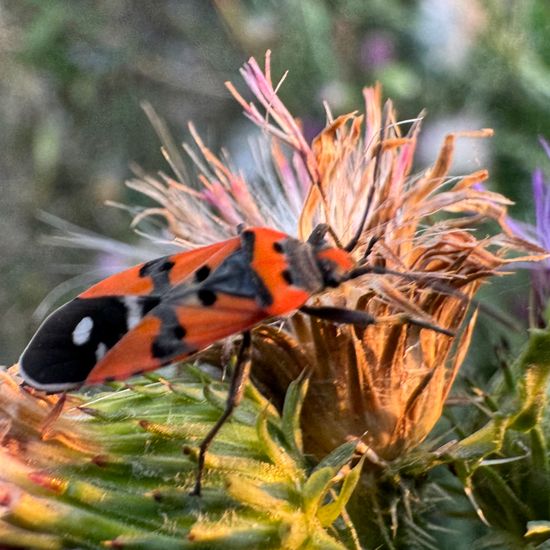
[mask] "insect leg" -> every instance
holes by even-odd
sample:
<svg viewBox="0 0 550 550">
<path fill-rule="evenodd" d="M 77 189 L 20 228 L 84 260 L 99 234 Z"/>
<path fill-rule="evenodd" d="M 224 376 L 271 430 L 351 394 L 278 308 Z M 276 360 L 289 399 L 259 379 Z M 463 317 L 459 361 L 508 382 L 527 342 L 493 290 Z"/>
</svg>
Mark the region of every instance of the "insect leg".
<svg viewBox="0 0 550 550">
<path fill-rule="evenodd" d="M 313 246 L 319 246 L 323 244 L 327 233 L 329 230 L 329 225 L 321 223 L 315 227 L 310 235 L 306 241 Z"/>
<path fill-rule="evenodd" d="M 251 342 L 251 336 L 249 331 L 243 332 L 243 338 L 238 352 L 237 359 L 231 378 L 229 391 L 224 412 L 203 440 L 199 446 L 198 467 L 194 489 L 190 495 L 200 496 L 201 492 L 201 482 L 204 469 L 205 457 L 206 452 L 209 446 L 221 428 L 241 401 L 243 396 L 246 383 L 249 377 L 251 366 L 250 352 Z"/>
<path fill-rule="evenodd" d="M 362 311 L 327 306 L 323 307 L 301 306 L 300 311 L 307 314 L 321 319 L 344 324 L 351 324 L 364 327 L 377 322 L 377 319 L 366 312 Z M 456 335 L 454 332 L 420 319 L 415 318 L 404 314 L 398 317 L 404 322 L 441 333 L 451 337 Z"/>
</svg>

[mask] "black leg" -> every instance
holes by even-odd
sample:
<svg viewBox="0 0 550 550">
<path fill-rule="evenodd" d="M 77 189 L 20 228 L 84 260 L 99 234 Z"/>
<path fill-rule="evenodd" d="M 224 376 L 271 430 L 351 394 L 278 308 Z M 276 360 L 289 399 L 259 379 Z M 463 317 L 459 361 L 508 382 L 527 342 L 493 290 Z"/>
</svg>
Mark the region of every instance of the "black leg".
<svg viewBox="0 0 550 550">
<path fill-rule="evenodd" d="M 324 241 L 326 235 L 329 230 L 328 224 L 321 223 L 316 226 L 313 230 L 309 237 L 308 236 L 307 242 L 313 246 L 320 246 Z"/>
<path fill-rule="evenodd" d="M 250 352 L 251 342 L 251 336 L 249 331 L 243 332 L 243 338 L 238 352 L 237 359 L 232 375 L 225 410 L 221 416 L 200 444 L 199 449 L 197 474 L 194 488 L 190 495 L 200 496 L 201 492 L 201 482 L 204 469 L 205 457 L 206 452 L 209 446 L 223 425 L 228 420 L 234 409 L 238 406 L 242 399 L 246 383 L 249 377 L 251 366 Z"/>
<path fill-rule="evenodd" d="M 322 307 L 302 306 L 299 311 L 315 317 L 333 322 L 345 324 L 351 324 L 364 327 L 377 322 L 377 319 L 366 312 L 357 310 L 333 307 Z M 414 318 L 403 314 L 399 316 L 404 322 L 441 333 L 451 337 L 456 334 L 452 331 L 448 330 L 423 320 Z"/>
<path fill-rule="evenodd" d="M 406 323 L 428 329 L 445 335 L 453 338 L 456 334 L 454 331 L 438 326 L 423 320 L 411 317 L 407 315 L 403 315 L 402 318 Z"/>
<path fill-rule="evenodd" d="M 368 258 L 373 249 L 375 244 L 377 243 L 380 238 L 379 236 L 373 236 L 369 241 L 363 255 L 363 261 L 366 261 Z"/>
</svg>

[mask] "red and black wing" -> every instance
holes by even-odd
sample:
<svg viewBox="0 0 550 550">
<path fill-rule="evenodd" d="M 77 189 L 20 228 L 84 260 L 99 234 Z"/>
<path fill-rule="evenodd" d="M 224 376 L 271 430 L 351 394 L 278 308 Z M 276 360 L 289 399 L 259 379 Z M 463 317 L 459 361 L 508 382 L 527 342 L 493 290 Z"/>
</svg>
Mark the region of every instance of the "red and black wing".
<svg viewBox="0 0 550 550">
<path fill-rule="evenodd" d="M 137 373 L 152 370 L 172 362 L 183 359 L 219 340 L 247 329 L 266 318 L 268 314 L 259 308 L 253 297 L 240 297 L 218 292 L 214 303 L 203 304 L 198 298 L 198 291 L 193 290 L 186 297 L 162 302 L 140 321 L 137 326 L 123 336 L 120 340 L 92 370 L 85 381 L 92 384 L 115 379 L 124 379 Z"/>
<path fill-rule="evenodd" d="M 25 381 L 36 388 L 54 392 L 76 387 L 84 383 L 98 383 L 110 379 L 123 379 L 137 373 L 154 369 L 193 354 L 216 341 L 249 328 L 265 318 L 286 313 L 301 306 L 309 297 L 308 291 L 292 283 L 294 276 L 285 249 L 289 236 L 268 228 L 250 228 L 239 237 L 192 251 L 164 257 L 139 265 L 101 281 L 55 312 L 44 322 L 23 353 L 20 362 L 20 370 Z"/>
<path fill-rule="evenodd" d="M 240 247 L 240 239 L 235 238 L 191 251 L 164 257 L 135 266 L 100 282 L 54 312 L 44 321 L 22 354 L 19 364 L 21 375 L 28 384 L 39 389 L 54 392 L 77 387 L 83 383 L 94 368 L 124 336 L 137 327 L 146 316 L 163 302 L 165 295 L 173 289 L 202 281 Z M 142 369 L 137 366 L 134 372 Z"/>
</svg>

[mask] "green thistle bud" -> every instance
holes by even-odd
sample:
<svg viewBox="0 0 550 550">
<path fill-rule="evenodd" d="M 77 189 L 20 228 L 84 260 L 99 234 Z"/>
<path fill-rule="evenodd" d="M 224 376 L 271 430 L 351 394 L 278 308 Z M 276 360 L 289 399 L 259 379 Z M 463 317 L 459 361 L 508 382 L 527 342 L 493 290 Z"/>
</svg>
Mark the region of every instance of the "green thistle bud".
<svg viewBox="0 0 550 550">
<path fill-rule="evenodd" d="M 66 547 L 154 549 L 209 548 L 345 548 L 346 533 L 340 517 L 357 482 L 362 460 L 353 469 L 345 468 L 353 456 L 356 444 L 346 444 L 311 472 L 302 451 L 298 417 L 308 381 L 301 380 L 290 387 L 282 417 L 249 385 L 244 401 L 207 453 L 203 497 L 189 495 L 195 481 L 197 446 L 219 416 L 225 399 L 226 384 L 215 381 L 198 369 L 189 369 L 185 376 L 170 381 L 142 379 L 130 385 L 118 385 L 114 390 L 92 396 L 70 395 L 70 405 L 42 438 L 41 428 L 55 398 L 34 395 L 20 388 L 14 375 L 0 371 L 0 419 L 3 437 L 0 447 L 0 543 L 22 548 L 62 548 Z"/>
</svg>

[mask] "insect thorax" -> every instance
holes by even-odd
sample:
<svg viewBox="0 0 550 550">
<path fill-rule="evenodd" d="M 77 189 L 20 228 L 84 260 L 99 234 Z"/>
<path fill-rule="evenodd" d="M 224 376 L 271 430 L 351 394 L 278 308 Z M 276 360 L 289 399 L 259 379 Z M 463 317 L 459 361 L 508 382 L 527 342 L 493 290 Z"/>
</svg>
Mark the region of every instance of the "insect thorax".
<svg viewBox="0 0 550 550">
<path fill-rule="evenodd" d="M 288 238 L 284 244 L 284 250 L 288 260 L 289 268 L 292 280 L 292 284 L 302 288 L 311 294 L 322 291 L 327 285 L 324 278 L 323 269 L 318 261 L 315 248 L 311 244 L 292 238 Z"/>
</svg>

